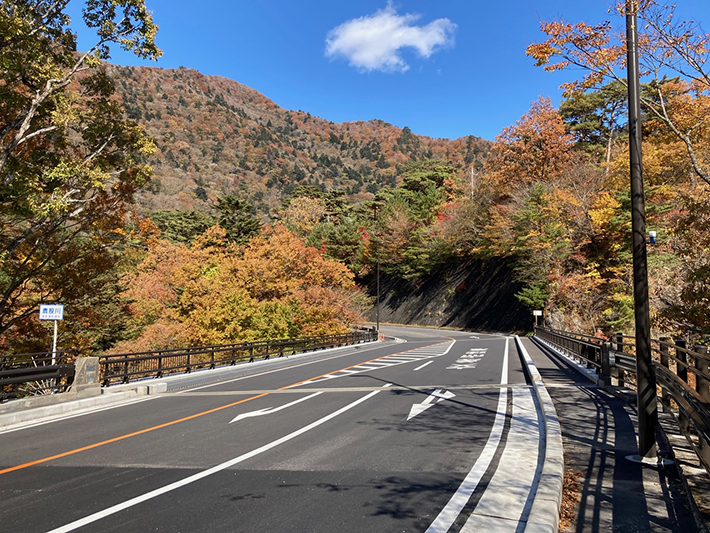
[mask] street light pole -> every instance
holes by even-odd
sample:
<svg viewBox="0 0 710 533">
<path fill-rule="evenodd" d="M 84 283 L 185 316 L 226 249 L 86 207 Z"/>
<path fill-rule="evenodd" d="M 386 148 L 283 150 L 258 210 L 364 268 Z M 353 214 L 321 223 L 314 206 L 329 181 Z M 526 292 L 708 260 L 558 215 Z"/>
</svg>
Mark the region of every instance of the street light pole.
<svg viewBox="0 0 710 533">
<path fill-rule="evenodd" d="M 374 227 L 376 263 L 376 310 L 375 308 L 376 316 L 376 329 L 378 336 L 380 331 L 380 269 L 379 246 L 379 238 L 377 234 L 377 227 Z M 377 205 L 375 202 L 373 205 L 375 224 L 377 226 Z"/>
<path fill-rule="evenodd" d="M 658 421 L 656 391 L 656 381 L 651 356 L 650 323 L 645 218 L 645 205 L 642 166 L 642 144 L 639 75 L 637 18 L 638 0 L 626 0 L 627 64 L 628 95 L 629 101 L 629 142 L 633 247 L 633 272 L 637 374 L 637 396 L 639 431 L 639 455 L 643 458 L 655 457 L 655 431 Z"/>
</svg>

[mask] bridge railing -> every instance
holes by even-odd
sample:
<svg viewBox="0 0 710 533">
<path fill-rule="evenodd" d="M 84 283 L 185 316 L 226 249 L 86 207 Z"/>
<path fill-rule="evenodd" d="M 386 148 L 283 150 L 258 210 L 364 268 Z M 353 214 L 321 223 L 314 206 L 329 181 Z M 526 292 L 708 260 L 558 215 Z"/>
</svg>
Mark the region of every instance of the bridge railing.
<svg viewBox="0 0 710 533">
<path fill-rule="evenodd" d="M 187 373 L 199 368 L 214 368 L 246 361 L 251 361 L 334 347 L 363 343 L 377 340 L 378 334 L 374 328 L 359 328 L 347 334 L 318 336 L 290 339 L 270 340 L 251 342 L 105 355 L 99 356 L 99 378 L 103 386 L 148 378 L 156 378 L 175 373 Z M 51 352 L 24 354 L 0 355 L 0 401 L 44 394 L 65 392 L 72 383 L 75 373 L 74 361 L 80 355 L 74 352 L 60 351 L 53 356 Z"/>
<path fill-rule="evenodd" d="M 233 365 L 239 362 L 251 361 L 335 347 L 355 344 L 377 340 L 377 332 L 373 329 L 362 329 L 345 334 L 229 344 L 106 355 L 99 356 L 99 367 L 100 379 L 103 386 L 108 386 L 114 383 L 127 383 L 132 380 L 163 376 L 178 373 L 188 373 L 196 369 Z"/>
<path fill-rule="evenodd" d="M 669 411 L 674 413 L 682 431 L 694 447 L 706 470 L 710 473 L 710 359 L 707 346 L 699 345 L 688 348 L 686 340 L 663 337 L 651 341 L 652 358 L 656 376 L 660 400 Z M 635 338 L 618 334 L 614 335 L 611 340 L 538 327 L 534 333 L 538 339 L 595 370 L 601 382 L 606 386 L 635 386 L 636 361 Z"/>
<path fill-rule="evenodd" d="M 59 351 L 54 354 L 50 352 L 45 352 L 9 355 L 0 355 L 0 402 L 24 397 L 65 392 L 72 383 L 74 376 L 74 361 L 76 354 L 69 351 Z"/>
</svg>

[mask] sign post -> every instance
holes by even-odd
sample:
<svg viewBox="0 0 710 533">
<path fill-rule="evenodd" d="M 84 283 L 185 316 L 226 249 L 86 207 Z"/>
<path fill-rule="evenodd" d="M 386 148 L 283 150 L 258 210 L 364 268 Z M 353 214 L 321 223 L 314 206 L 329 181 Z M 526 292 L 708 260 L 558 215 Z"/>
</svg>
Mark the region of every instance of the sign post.
<svg viewBox="0 0 710 533">
<path fill-rule="evenodd" d="M 58 321 L 63 320 L 64 308 L 63 304 L 40 304 L 39 319 L 42 320 L 54 321 L 54 332 L 52 354 L 52 365 L 56 364 L 57 333 L 58 329 L 57 325 Z"/>
<path fill-rule="evenodd" d="M 543 311 L 541 310 L 534 310 L 533 312 L 533 316 L 535 316 L 535 325 L 536 327 L 539 325 L 538 322 L 539 319 L 537 318 L 543 316 Z"/>
</svg>

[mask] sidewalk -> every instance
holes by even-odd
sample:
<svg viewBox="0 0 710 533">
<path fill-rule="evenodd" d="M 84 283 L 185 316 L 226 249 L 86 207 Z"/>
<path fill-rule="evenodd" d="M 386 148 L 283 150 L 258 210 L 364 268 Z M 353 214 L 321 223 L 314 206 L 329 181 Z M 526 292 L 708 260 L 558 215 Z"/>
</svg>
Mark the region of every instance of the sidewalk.
<svg viewBox="0 0 710 533">
<path fill-rule="evenodd" d="M 529 339 L 523 339 L 524 344 L 539 371 L 556 408 L 562 431 L 566 477 L 564 507 L 574 507 L 574 516 L 559 524 L 562 533 L 610 531 L 622 533 L 645 532 L 683 532 L 702 531 L 696 523 L 691 505 L 676 466 L 643 465 L 630 461 L 626 457 L 638 454 L 636 435 L 636 410 L 634 406 L 596 386 L 559 356 L 549 354 Z M 659 454 L 664 457 L 671 454 L 661 448 Z"/>
</svg>

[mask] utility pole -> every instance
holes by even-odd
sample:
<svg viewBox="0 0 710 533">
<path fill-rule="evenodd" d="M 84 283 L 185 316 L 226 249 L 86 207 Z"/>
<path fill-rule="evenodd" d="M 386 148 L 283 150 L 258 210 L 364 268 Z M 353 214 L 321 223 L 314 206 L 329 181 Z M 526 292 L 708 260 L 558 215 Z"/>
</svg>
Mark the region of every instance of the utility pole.
<svg viewBox="0 0 710 533">
<path fill-rule="evenodd" d="M 374 231 L 375 241 L 376 269 L 376 330 L 379 337 L 380 330 L 380 268 L 379 245 L 379 237 L 377 234 L 377 205 L 375 202 L 373 205 L 375 225 Z"/>
<path fill-rule="evenodd" d="M 655 374 L 651 356 L 649 299 L 647 261 L 644 186 L 642 168 L 642 145 L 639 74 L 637 16 L 638 0 L 626 0 L 627 62 L 627 70 L 629 109 L 629 133 L 631 197 L 633 248 L 633 274 L 637 371 L 637 395 L 639 434 L 639 455 L 643 458 L 655 457 L 655 431 L 658 421 Z"/>
</svg>

